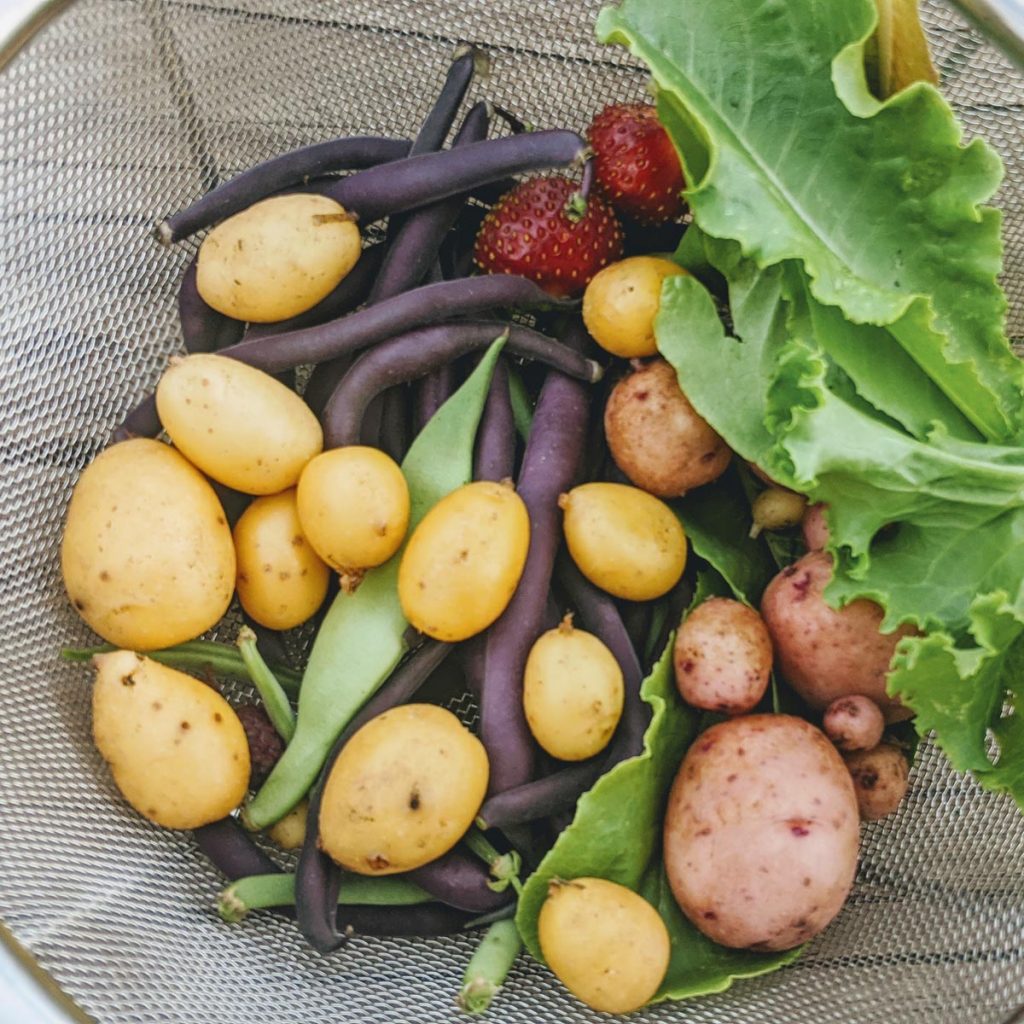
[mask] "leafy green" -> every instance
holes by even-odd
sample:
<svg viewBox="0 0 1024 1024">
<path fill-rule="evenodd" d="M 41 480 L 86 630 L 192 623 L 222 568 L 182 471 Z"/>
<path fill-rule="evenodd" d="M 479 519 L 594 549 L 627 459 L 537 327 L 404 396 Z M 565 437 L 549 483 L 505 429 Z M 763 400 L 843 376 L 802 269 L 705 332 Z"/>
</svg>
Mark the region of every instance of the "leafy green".
<svg viewBox="0 0 1024 1024">
<path fill-rule="evenodd" d="M 537 932 L 537 919 L 551 880 L 595 876 L 615 881 L 643 894 L 664 919 L 671 939 L 671 958 L 665 978 L 653 1001 L 679 999 L 723 991 L 735 980 L 766 973 L 798 957 L 800 949 L 772 955 L 733 950 L 717 945 L 700 933 L 680 911 L 667 885 L 660 850 L 661 824 L 668 792 L 683 755 L 699 728 L 699 717 L 678 699 L 673 680 L 671 638 L 656 666 L 642 684 L 641 695 L 652 708 L 652 719 L 646 734 L 643 754 L 621 763 L 603 776 L 579 801 L 574 819 L 527 881 L 520 899 L 515 921 L 527 948 L 538 960 L 542 958 Z M 710 596 L 730 592 L 730 585 L 712 568 L 699 573 L 691 610 Z"/>
<path fill-rule="evenodd" d="M 916 711 L 919 731 L 935 730 L 937 741 L 957 769 L 973 771 L 986 786 L 1007 790 L 1024 803 L 1024 774 L 1019 712 L 1002 715 L 1003 700 L 1020 685 L 1012 671 L 1024 626 L 1024 449 L 956 439 L 936 420 L 923 440 L 829 386 L 830 355 L 816 339 L 814 305 L 795 264 L 789 262 L 761 271 L 738 255 L 736 244 L 706 239 L 708 257 L 730 280 L 731 309 L 738 339 L 728 337 L 709 294 L 693 278 L 674 277 L 666 286 L 656 328 L 659 345 L 696 408 L 742 455 L 754 459 L 781 482 L 829 505 L 837 572 L 826 594 L 836 604 L 868 596 L 886 609 L 886 629 L 910 622 L 929 634 L 901 640 L 888 687 Z M 735 389 L 723 367 L 735 367 L 754 385 L 750 399 L 737 403 Z M 909 413 L 917 396 L 926 408 L 935 396 L 911 391 L 901 398 Z M 1002 742 L 996 759 L 986 743 L 991 730 Z"/>
<path fill-rule="evenodd" d="M 737 476 L 732 473 L 728 473 L 713 484 L 696 489 L 674 504 L 676 513 L 682 522 L 694 552 L 712 565 L 724 578 L 735 596 L 755 604 L 776 570 L 764 541 L 749 537 L 751 525 L 750 507 Z"/>
<path fill-rule="evenodd" d="M 407 650 L 405 635 L 407 624 L 396 593 L 400 551 L 381 567 L 367 573 L 355 594 L 338 594 L 325 617 L 313 646 L 300 692 L 295 734 L 265 783 L 244 811 L 247 820 L 253 827 L 262 828 L 281 818 L 304 796 L 320 770 L 329 749 L 348 721 L 386 678 Z M 414 440 L 401 466 L 409 487 L 411 511 L 409 533 L 435 502 L 471 479 L 474 442 L 493 369 L 504 342 L 499 338 L 489 349 L 467 381 L 437 412 Z"/>
<path fill-rule="evenodd" d="M 1005 443 L 1024 436 L 1024 368 L 1011 352 L 1002 327 L 1007 303 L 995 280 L 1001 264 L 998 211 L 984 206 L 999 184 L 1002 165 L 992 149 L 979 139 L 963 147 L 961 131 L 946 103 L 931 85 L 919 82 L 881 103 L 871 95 L 864 76 L 864 49 L 878 22 L 873 0 L 771 0 L 753 5 L 744 0 L 677 0 L 624 0 L 620 7 L 603 10 L 597 24 L 600 39 L 623 43 L 648 64 L 658 87 L 659 112 L 680 150 L 690 187 L 686 194 L 696 220 L 706 235 L 738 241 L 742 255 L 760 269 L 796 261 L 818 303 L 838 309 L 849 323 L 881 326 L 985 438 Z"/>
</svg>

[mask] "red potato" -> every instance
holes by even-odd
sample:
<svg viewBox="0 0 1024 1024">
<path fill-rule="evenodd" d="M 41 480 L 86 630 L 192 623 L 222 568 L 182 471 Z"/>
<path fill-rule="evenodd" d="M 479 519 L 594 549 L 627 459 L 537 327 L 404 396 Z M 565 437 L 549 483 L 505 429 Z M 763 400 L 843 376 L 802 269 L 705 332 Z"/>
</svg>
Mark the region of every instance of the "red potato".
<svg viewBox="0 0 1024 1024">
<path fill-rule="evenodd" d="M 909 789 L 909 765 L 903 751 L 894 745 L 883 743 L 869 750 L 858 751 L 846 756 L 846 764 L 852 778 L 860 815 L 864 821 L 876 821 L 895 812 Z"/>
<path fill-rule="evenodd" d="M 674 369 L 664 359 L 656 359 L 640 367 L 617 383 L 610 394 L 605 410 L 604 425 L 609 448 L 617 465 L 635 485 L 659 497 L 676 497 L 716 479 L 728 466 L 732 453 L 720 436 L 699 416 L 679 387 Z"/>
<path fill-rule="evenodd" d="M 824 549 L 828 544 L 830 537 L 829 526 L 825 514 L 828 507 L 826 503 L 817 503 L 809 506 L 805 511 L 801 525 L 805 545 L 809 551 L 819 551 Z"/>
<path fill-rule="evenodd" d="M 664 856 L 669 883 L 680 908 L 698 929 L 714 941 L 729 947 L 769 951 L 793 948 L 822 931 L 840 911 L 855 877 L 859 847 L 859 815 L 852 780 L 839 754 L 821 731 L 801 719 L 784 715 L 755 715 L 728 720 L 707 730 L 694 742 L 681 766 L 670 793 L 664 828 Z"/>
<path fill-rule="evenodd" d="M 761 611 L 772 639 L 778 665 L 784 678 L 810 706 L 822 711 L 836 698 L 858 693 L 875 701 L 889 723 L 913 716 L 911 712 L 886 693 L 886 680 L 890 663 L 900 638 L 916 633 L 913 627 L 903 626 L 888 635 L 880 632 L 883 610 L 871 600 L 857 600 L 836 611 L 828 605 L 823 595 L 832 574 L 831 556 L 813 551 L 782 571 L 771 581 L 762 598 Z"/>
<path fill-rule="evenodd" d="M 885 722 L 882 712 L 872 700 L 861 695 L 852 695 L 836 699 L 827 707 L 823 720 L 823 729 L 839 750 L 846 751 L 868 750 L 874 747 L 881 741 L 884 730 Z"/>
<path fill-rule="evenodd" d="M 772 666 L 772 647 L 767 628 L 758 612 L 738 601 L 725 598 L 710 598 L 689 614 L 677 634 L 674 652 L 674 663 L 677 686 L 683 699 L 694 707 L 733 715 L 745 713 L 755 707 L 766 691 Z"/>
</svg>

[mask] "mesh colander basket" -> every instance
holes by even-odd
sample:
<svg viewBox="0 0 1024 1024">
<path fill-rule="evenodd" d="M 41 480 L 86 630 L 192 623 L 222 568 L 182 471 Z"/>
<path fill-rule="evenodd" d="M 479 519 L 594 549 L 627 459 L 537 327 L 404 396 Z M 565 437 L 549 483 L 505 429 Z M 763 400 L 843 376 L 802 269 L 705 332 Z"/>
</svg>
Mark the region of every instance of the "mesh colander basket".
<svg viewBox="0 0 1024 1024">
<path fill-rule="evenodd" d="M 341 133 L 411 134 L 422 119 L 458 41 L 482 43 L 493 59 L 493 77 L 472 91 L 520 112 L 539 125 L 582 128 L 603 102 L 641 97 L 646 75 L 621 51 L 596 45 L 592 28 L 599 0 L 79 0 L 41 31 L 0 78 L 0 788 L 0 916 L 12 938 L 88 1016 L 104 1023 L 429 1024 L 456 1019 L 453 996 L 475 940 L 357 940 L 332 958 L 312 953 L 291 923 L 259 915 L 230 928 L 213 911 L 221 881 L 185 834 L 159 830 L 126 809 L 90 741 L 88 673 L 57 661 L 58 646 L 91 639 L 64 599 L 56 556 L 63 511 L 76 476 L 180 344 L 175 309 L 176 283 L 192 251 L 160 249 L 149 232 L 154 221 L 220 181 L 270 154 Z M 923 745 L 908 798 L 894 819 L 866 829 L 858 884 L 843 914 L 795 966 L 720 995 L 641 1011 L 633 1020 L 711 1024 L 997 1024 L 1024 1000 L 1024 818 L 1012 804 L 951 773 L 936 750 Z M 925 22 L 946 92 L 970 134 L 986 134 L 1005 159 L 1005 284 L 1011 301 L 1010 333 L 1024 335 L 1024 108 L 1019 75 L 946 8 L 928 3 Z M 603 1018 L 570 1000 L 545 970 L 523 958 L 490 1014 L 500 1024 L 596 1021 Z"/>
</svg>

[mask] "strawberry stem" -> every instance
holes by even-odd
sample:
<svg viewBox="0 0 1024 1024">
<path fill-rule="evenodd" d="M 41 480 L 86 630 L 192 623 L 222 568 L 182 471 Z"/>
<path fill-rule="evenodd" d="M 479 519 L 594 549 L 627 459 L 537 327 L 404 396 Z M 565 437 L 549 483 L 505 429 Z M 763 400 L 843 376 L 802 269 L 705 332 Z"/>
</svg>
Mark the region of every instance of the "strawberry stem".
<svg viewBox="0 0 1024 1024">
<path fill-rule="evenodd" d="M 592 187 L 594 176 L 594 167 L 593 152 L 587 148 L 582 157 L 583 163 L 582 178 L 580 188 L 572 194 L 566 204 L 564 211 L 571 223 L 577 223 L 586 215 L 588 198 Z"/>
</svg>

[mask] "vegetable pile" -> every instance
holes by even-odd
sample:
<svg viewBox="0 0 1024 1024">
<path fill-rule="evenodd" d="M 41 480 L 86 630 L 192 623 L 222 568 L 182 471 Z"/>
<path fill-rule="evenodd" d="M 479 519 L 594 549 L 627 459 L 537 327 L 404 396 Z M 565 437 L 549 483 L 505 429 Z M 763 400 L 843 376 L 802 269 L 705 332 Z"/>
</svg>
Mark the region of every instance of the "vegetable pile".
<svg viewBox="0 0 1024 1024">
<path fill-rule="evenodd" d="M 228 181 L 158 226 L 165 245 L 207 230 L 178 294 L 184 349 L 79 478 L 68 509 L 61 562 L 70 602 L 106 645 L 64 655 L 94 662 L 94 740 L 128 804 L 159 826 L 186 830 L 230 881 L 218 904 L 227 923 L 264 908 L 293 917 L 312 948 L 327 954 L 361 935 L 429 935 L 487 927 L 458 999 L 466 1013 L 485 1011 L 523 946 L 590 1007 L 614 1013 L 711 992 L 787 964 L 838 915 L 856 877 L 860 823 L 894 814 L 908 789 L 913 729 L 933 734 L 954 765 L 1024 803 L 1024 735 L 1016 706 L 1024 621 L 1024 370 L 1004 337 L 997 213 L 983 205 L 998 183 L 999 161 L 981 141 L 966 145 L 937 90 L 917 20 L 877 23 L 872 0 L 750 5 L 740 0 L 625 0 L 599 17 L 600 38 L 626 45 L 652 69 L 657 101 L 596 110 L 587 138 L 562 129 L 527 131 L 519 117 L 481 102 L 471 107 L 443 149 L 483 54 L 460 50 L 416 139 L 339 138 L 275 157 Z M 277 633 L 312 623 L 316 637 L 301 677 L 285 660 Z M 216 628 L 236 595 L 247 622 L 233 647 L 197 637 Z M 251 680 L 260 702 L 233 708 L 209 683 L 219 675 Z M 451 709 L 468 690 L 480 713 L 472 731 Z M 288 872 L 249 835 L 257 830 L 293 858 Z"/>
</svg>

